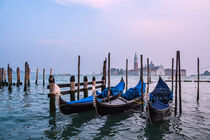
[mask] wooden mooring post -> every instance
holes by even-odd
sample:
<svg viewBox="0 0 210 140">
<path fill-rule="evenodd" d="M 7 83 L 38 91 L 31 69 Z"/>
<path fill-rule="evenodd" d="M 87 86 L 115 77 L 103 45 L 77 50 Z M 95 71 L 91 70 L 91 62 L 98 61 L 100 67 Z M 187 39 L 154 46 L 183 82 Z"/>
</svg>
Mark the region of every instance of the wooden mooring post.
<svg viewBox="0 0 210 140">
<path fill-rule="evenodd" d="M 75 77 L 73 76 L 71 76 L 70 81 L 70 99 L 71 101 L 75 101 Z"/>
<path fill-rule="evenodd" d="M 6 70 L 4 70 L 4 81 L 3 85 L 6 86 L 7 86 L 6 77 Z"/>
<path fill-rule="evenodd" d="M 8 75 L 9 73 L 8 78 L 8 85 L 9 83 L 8 90 L 11 91 L 12 89 L 12 68 L 9 68 L 8 71 Z"/>
<path fill-rule="evenodd" d="M 88 97 L 88 80 L 87 76 L 84 76 L 84 80 L 83 78 L 84 84 L 84 98 Z"/>
<path fill-rule="evenodd" d="M 176 68 L 175 81 L 175 106 L 174 110 L 175 116 L 177 113 L 177 89 L 178 85 L 177 81 L 178 77 L 178 53 L 176 53 Z"/>
<path fill-rule="evenodd" d="M 0 68 L 0 86 L 4 85 L 3 84 L 3 79 L 2 70 L 4 69 Z"/>
<path fill-rule="evenodd" d="M 101 91 L 103 91 L 106 87 L 106 60 L 107 62 L 106 58 L 103 64 L 103 71 L 102 82 L 102 86 Z"/>
<path fill-rule="evenodd" d="M 106 87 L 106 85 L 105 78 L 106 77 L 102 76 L 102 82 L 101 93 Z"/>
<path fill-rule="evenodd" d="M 126 92 L 128 89 L 128 59 L 126 59 Z"/>
<path fill-rule="evenodd" d="M 25 62 L 25 72 L 24 85 L 24 91 L 27 91 L 28 87 L 28 64 L 29 63 Z"/>
<path fill-rule="evenodd" d="M 110 95 L 110 51 L 108 54 L 108 92 L 107 97 L 108 101 L 110 101 L 110 97 L 109 99 Z"/>
<path fill-rule="evenodd" d="M 77 100 L 79 100 L 80 92 L 80 54 L 78 57 L 78 82 L 77 87 L 78 85 L 77 92 Z"/>
<path fill-rule="evenodd" d="M 2 68 L 2 74 L 1 72 L 2 78 L 2 84 L 4 87 L 4 68 Z"/>
<path fill-rule="evenodd" d="M 17 67 L 17 87 L 21 86 L 20 85 L 20 69 L 21 68 Z"/>
<path fill-rule="evenodd" d="M 174 58 L 172 58 L 172 72 L 171 70 L 172 82 L 171 80 L 172 84 L 171 87 L 172 85 L 171 90 L 173 94 L 173 90 L 174 84 L 173 86 L 174 82 Z"/>
<path fill-rule="evenodd" d="M 2 68 L 0 68 L 0 88 L 3 84 L 2 80 L 3 81 L 2 71 Z"/>
<path fill-rule="evenodd" d="M 144 100 L 143 87 L 143 55 L 140 55 L 140 62 L 141 66 L 140 69 L 140 73 L 141 87 L 141 95 L 142 93 L 141 99 L 142 104 L 141 108 L 142 106 L 142 111 L 144 111 Z"/>
<path fill-rule="evenodd" d="M 176 52 L 178 53 L 179 67 L 179 112 L 181 115 L 182 111 L 182 102 L 181 89 L 181 68 L 180 55 L 180 51 Z"/>
<path fill-rule="evenodd" d="M 37 86 L 38 82 L 38 67 L 36 70 L 36 78 L 35 83 Z"/>
<path fill-rule="evenodd" d="M 52 68 L 50 68 L 50 75 L 54 75 L 52 73 Z"/>
<path fill-rule="evenodd" d="M 30 72 L 31 70 L 28 63 L 28 85 L 30 88 Z"/>
<path fill-rule="evenodd" d="M 199 101 L 199 91 L 200 87 L 199 89 L 200 77 L 200 60 L 198 56 L 197 61 L 197 101 Z"/>
<path fill-rule="evenodd" d="M 96 80 L 95 76 L 93 76 L 92 81 L 92 86 L 94 86 L 95 88 L 96 84 Z"/>
<path fill-rule="evenodd" d="M 8 74 L 8 90 L 11 91 L 12 89 L 12 68 L 11 70 L 9 63 L 8 65 L 8 70 L 7 68 Z"/>
<path fill-rule="evenodd" d="M 50 98 L 50 104 L 49 109 L 50 107 L 50 113 L 52 113 L 56 111 L 55 96 L 56 96 L 55 93 L 55 80 L 53 75 L 50 75 L 49 78 L 49 82 L 50 94 L 48 94 L 48 98 Z"/>
<path fill-rule="evenodd" d="M 45 86 L 45 68 L 43 68 L 43 86 Z"/>
<path fill-rule="evenodd" d="M 148 101 L 149 91 L 150 77 L 150 73 L 149 62 L 149 58 L 147 58 L 147 90 L 146 101 Z"/>
</svg>

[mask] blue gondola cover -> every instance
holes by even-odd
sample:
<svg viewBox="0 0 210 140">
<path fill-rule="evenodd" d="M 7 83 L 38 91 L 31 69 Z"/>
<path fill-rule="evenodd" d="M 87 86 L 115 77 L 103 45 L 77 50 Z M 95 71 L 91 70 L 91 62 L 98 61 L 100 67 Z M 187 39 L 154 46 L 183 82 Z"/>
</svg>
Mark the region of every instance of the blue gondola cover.
<svg viewBox="0 0 210 140">
<path fill-rule="evenodd" d="M 129 88 L 126 92 L 121 95 L 121 96 L 127 100 L 131 100 L 135 98 L 140 97 L 142 95 L 141 91 L 142 85 L 141 87 L 141 82 L 142 84 L 141 79 L 138 84 L 137 83 L 136 87 L 133 88 Z M 143 94 L 145 92 L 145 88 L 146 86 L 144 82 L 143 83 Z"/>
<path fill-rule="evenodd" d="M 110 89 L 110 94 L 112 95 L 116 95 L 120 92 L 123 92 L 125 86 L 125 82 L 124 81 L 120 81 L 116 86 Z M 68 104 L 79 103 L 93 103 L 93 95 L 92 95 L 90 96 L 89 96 L 85 98 L 78 100 L 74 101 L 70 101 L 66 103 Z M 96 91 L 97 96 L 98 95 L 102 95 L 103 98 L 107 97 L 108 89 L 107 87 L 106 89 L 105 89 L 101 92 Z M 101 101 L 100 99 L 97 100 Z"/>
<path fill-rule="evenodd" d="M 173 100 L 173 94 L 170 90 L 166 83 L 163 81 L 161 77 L 159 77 L 159 80 L 157 85 L 153 91 L 153 92 L 150 93 L 150 101 L 156 101 L 169 100 Z"/>
</svg>

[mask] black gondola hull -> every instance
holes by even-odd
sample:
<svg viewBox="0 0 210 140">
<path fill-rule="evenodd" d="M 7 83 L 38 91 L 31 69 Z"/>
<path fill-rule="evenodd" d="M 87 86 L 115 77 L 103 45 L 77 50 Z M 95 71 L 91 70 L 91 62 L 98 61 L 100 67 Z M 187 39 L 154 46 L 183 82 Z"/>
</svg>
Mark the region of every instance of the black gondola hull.
<svg viewBox="0 0 210 140">
<path fill-rule="evenodd" d="M 130 109 L 135 108 L 139 106 L 140 106 L 140 99 L 134 100 L 133 101 L 126 104 L 120 105 L 104 104 L 105 103 L 98 101 L 96 98 L 96 105 L 95 107 L 97 114 L 102 115 L 116 114 L 122 112 L 126 111 Z"/>
<path fill-rule="evenodd" d="M 94 109 L 93 103 L 79 103 L 67 104 L 65 101 L 64 102 L 60 96 L 59 99 L 60 103 L 59 108 L 62 113 L 67 115 L 70 114 L 82 112 L 90 111 Z M 110 99 L 111 100 L 117 99 L 120 95 L 121 93 L 118 94 L 114 96 L 111 96 Z M 106 100 L 105 98 L 104 100 Z"/>
<path fill-rule="evenodd" d="M 147 108 L 149 112 L 149 117 L 152 122 L 156 122 L 162 120 L 166 117 L 170 115 L 171 113 L 171 108 L 172 110 L 171 102 L 169 106 L 169 107 L 162 110 L 157 110 L 151 106 L 151 103 L 149 103 L 147 107 Z"/>
</svg>

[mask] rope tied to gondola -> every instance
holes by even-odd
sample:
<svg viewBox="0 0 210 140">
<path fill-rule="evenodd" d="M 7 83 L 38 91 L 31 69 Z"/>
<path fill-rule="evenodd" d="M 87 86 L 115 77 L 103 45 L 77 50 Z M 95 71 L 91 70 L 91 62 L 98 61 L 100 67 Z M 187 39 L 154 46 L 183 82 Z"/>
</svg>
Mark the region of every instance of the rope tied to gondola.
<svg viewBox="0 0 210 140">
<path fill-rule="evenodd" d="M 135 103 L 146 106 L 147 104 L 147 102 L 145 102 L 139 101 L 138 99 L 133 101 L 135 102 Z"/>
</svg>

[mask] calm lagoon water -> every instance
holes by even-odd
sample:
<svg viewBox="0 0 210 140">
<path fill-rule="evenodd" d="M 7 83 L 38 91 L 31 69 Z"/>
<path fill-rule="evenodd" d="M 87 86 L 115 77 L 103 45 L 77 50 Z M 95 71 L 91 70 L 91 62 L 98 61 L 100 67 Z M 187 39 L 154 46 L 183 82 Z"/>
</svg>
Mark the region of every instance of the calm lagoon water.
<svg viewBox="0 0 210 140">
<path fill-rule="evenodd" d="M 31 86 L 28 92 L 23 92 L 23 85 L 19 88 L 13 86 L 12 92 L 8 92 L 7 87 L 3 87 L 0 91 L 0 139 L 96 139 L 143 139 L 195 139 L 204 140 L 210 139 L 210 83 L 200 83 L 200 102 L 196 101 L 197 88 L 197 83 L 182 83 L 182 95 L 183 113 L 180 115 L 174 116 L 174 114 L 164 120 L 157 123 L 150 124 L 148 120 L 145 112 L 141 112 L 140 109 L 130 110 L 130 111 L 115 115 L 103 116 L 97 116 L 94 111 L 80 113 L 69 115 L 64 115 L 58 111 L 54 114 L 49 114 L 49 99 L 46 97 L 49 92 L 46 86 L 42 87 L 42 81 L 40 78 L 39 85 L 35 85 L 35 75 L 31 74 Z M 139 76 L 129 76 L 129 87 L 135 86 L 139 80 Z M 69 83 L 69 77 L 55 76 L 56 83 Z M 111 87 L 118 83 L 121 77 L 119 76 L 111 76 Z M 158 77 L 152 77 L 153 82 L 150 86 L 150 91 L 152 91 L 157 83 Z M 69 95 L 62 96 L 65 100 L 69 100 Z M 196 79 L 196 77 L 182 77 L 185 79 Z M 210 77 L 201 77 L 201 79 L 210 79 Z M 170 88 L 172 83 L 167 83 Z M 102 77 L 96 77 L 99 81 Z M 47 77 L 46 78 L 46 85 L 48 84 Z M 23 81 L 23 77 L 21 77 L 21 81 Z M 13 74 L 14 81 L 16 80 Z M 167 76 L 162 78 L 167 79 Z M 92 79 L 90 76 L 89 81 Z"/>
</svg>

